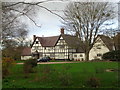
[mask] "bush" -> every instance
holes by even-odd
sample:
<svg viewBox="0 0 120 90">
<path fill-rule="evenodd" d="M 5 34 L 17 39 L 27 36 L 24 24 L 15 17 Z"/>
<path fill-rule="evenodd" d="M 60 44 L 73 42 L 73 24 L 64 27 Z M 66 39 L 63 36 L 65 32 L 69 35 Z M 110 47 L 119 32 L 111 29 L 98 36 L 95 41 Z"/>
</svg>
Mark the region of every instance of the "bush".
<svg viewBox="0 0 120 90">
<path fill-rule="evenodd" d="M 100 80 L 96 77 L 93 76 L 89 78 L 87 82 L 88 86 L 92 87 L 96 87 L 100 86 Z"/>
<path fill-rule="evenodd" d="M 15 61 L 11 58 L 7 57 L 3 57 L 5 58 L 2 58 L 2 77 L 4 78 L 10 74 L 10 69 L 15 63 Z"/>
<path fill-rule="evenodd" d="M 108 52 L 102 55 L 104 56 L 102 57 L 105 61 L 106 60 L 119 61 L 120 61 L 120 50 L 117 50 L 115 51 Z"/>
<path fill-rule="evenodd" d="M 25 60 L 23 68 L 25 74 L 25 78 L 26 76 L 27 78 L 29 73 L 33 73 L 33 71 L 34 73 L 33 68 L 37 66 L 37 60 L 34 59 L 30 59 L 26 61 Z"/>
</svg>

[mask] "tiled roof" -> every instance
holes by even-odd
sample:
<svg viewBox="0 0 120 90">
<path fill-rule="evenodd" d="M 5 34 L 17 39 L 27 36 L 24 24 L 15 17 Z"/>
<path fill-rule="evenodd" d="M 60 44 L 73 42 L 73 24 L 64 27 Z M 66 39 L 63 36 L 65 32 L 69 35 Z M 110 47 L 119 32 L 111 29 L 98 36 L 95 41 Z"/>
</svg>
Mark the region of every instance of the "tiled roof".
<svg viewBox="0 0 120 90">
<path fill-rule="evenodd" d="M 108 48 L 110 51 L 113 50 L 114 43 L 112 39 L 110 37 L 103 35 L 98 35 L 98 38 L 99 36 Z"/>
<path fill-rule="evenodd" d="M 55 36 L 51 37 L 38 37 L 38 39 L 43 47 L 55 46 L 55 45 L 59 38 L 59 36 Z"/>
<path fill-rule="evenodd" d="M 31 48 L 29 47 L 25 47 L 27 48 L 24 48 L 21 54 L 23 56 L 30 56 L 31 54 Z"/>
<path fill-rule="evenodd" d="M 54 47 L 58 41 L 61 36 L 62 36 L 65 41 L 67 44 L 69 46 L 77 50 L 77 52 L 84 52 L 84 45 L 82 41 L 78 38 L 75 36 L 68 35 L 64 34 L 62 34 L 58 36 L 48 37 L 36 37 L 36 38 L 33 43 L 32 46 L 37 38 L 38 38 L 38 39 L 43 47 Z M 109 50 L 113 50 L 113 41 L 110 37 L 102 35 L 98 35 L 98 38 L 99 36 L 108 48 Z"/>
<path fill-rule="evenodd" d="M 38 39 L 43 47 L 54 47 L 58 41 L 61 36 L 62 36 L 65 41 L 67 44 L 69 46 L 76 49 L 78 53 L 79 52 L 84 52 L 83 47 L 84 46 L 82 42 L 81 43 L 80 39 L 77 38 L 77 37 L 69 35 L 64 34 L 60 34 L 62 35 L 50 37 L 36 37 L 36 39 L 39 38 Z M 34 41 L 32 45 L 34 44 L 35 40 Z"/>
<path fill-rule="evenodd" d="M 69 46 L 76 49 L 78 53 L 79 52 L 84 52 L 84 47 L 83 43 L 80 39 L 75 36 L 67 35 L 63 34 L 62 36 L 68 45 Z"/>
</svg>

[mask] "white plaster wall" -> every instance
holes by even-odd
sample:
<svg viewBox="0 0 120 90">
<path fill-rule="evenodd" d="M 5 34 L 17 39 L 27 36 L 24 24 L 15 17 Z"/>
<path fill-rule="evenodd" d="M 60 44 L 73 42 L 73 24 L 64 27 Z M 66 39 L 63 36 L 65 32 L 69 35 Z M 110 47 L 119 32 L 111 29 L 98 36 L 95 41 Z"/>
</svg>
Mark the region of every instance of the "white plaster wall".
<svg viewBox="0 0 120 90">
<path fill-rule="evenodd" d="M 74 53 L 73 55 L 73 59 L 76 61 L 84 61 L 85 59 L 85 53 Z M 77 57 L 75 57 L 76 54 Z M 80 56 L 81 54 L 82 56 L 83 57 Z"/>
<path fill-rule="evenodd" d="M 21 60 L 26 60 L 32 58 L 32 56 L 21 56 Z"/>
<path fill-rule="evenodd" d="M 100 38 L 99 39 L 98 37 L 99 41 L 95 43 L 93 47 L 90 51 L 89 56 L 89 60 L 96 59 L 97 59 L 97 58 L 101 60 L 102 59 L 102 55 L 101 57 L 99 56 L 96 55 L 98 54 L 102 54 L 103 56 L 104 53 L 109 52 L 109 50 L 104 43 Z M 101 49 L 97 49 L 97 46 L 99 45 Z"/>
<path fill-rule="evenodd" d="M 33 47 L 31 49 L 31 53 L 35 52 L 37 50 L 39 52 L 41 48 L 42 50 L 42 47 L 38 39 L 38 37 L 33 45 Z M 36 41 L 38 41 L 38 44 L 36 44 Z M 38 49 L 34 48 L 37 47 L 38 47 Z"/>
</svg>

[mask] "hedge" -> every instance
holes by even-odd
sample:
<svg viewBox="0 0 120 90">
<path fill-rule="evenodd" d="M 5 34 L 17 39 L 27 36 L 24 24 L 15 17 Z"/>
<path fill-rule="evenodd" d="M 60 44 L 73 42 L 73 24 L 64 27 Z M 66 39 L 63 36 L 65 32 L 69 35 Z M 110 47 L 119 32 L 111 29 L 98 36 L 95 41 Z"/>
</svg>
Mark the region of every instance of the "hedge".
<svg viewBox="0 0 120 90">
<path fill-rule="evenodd" d="M 105 60 L 120 61 L 120 50 L 116 50 L 114 51 L 108 52 L 104 54 L 103 54 L 102 58 Z"/>
</svg>

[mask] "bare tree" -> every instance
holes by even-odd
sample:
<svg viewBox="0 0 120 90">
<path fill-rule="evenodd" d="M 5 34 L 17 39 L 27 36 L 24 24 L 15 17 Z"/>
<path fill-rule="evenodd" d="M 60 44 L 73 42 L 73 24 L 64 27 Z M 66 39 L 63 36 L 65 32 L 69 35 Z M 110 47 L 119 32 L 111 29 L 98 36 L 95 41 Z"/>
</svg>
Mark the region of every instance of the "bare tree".
<svg viewBox="0 0 120 90">
<path fill-rule="evenodd" d="M 2 5 L 2 38 L 3 40 L 10 39 L 15 39 L 13 38 L 20 40 L 20 43 L 27 34 L 28 30 L 23 26 L 26 25 L 27 27 L 26 23 L 22 22 L 23 19 L 27 19 L 33 22 L 34 25 L 38 27 L 41 27 L 41 25 L 38 25 L 35 20 L 34 17 L 36 17 L 37 11 L 40 8 L 44 9 L 51 13 L 56 15 L 61 18 L 62 18 L 61 16 L 55 13 L 51 10 L 40 4 L 44 3 L 49 2 L 55 1 L 53 0 L 43 0 L 45 1 L 33 2 L 3 2 Z M 61 1 L 61 2 L 65 0 L 58 0 L 56 1 Z M 23 33 L 24 31 L 24 35 Z M 20 34 L 21 33 L 23 34 Z"/>
<path fill-rule="evenodd" d="M 115 12 L 114 14 L 113 8 L 110 3 L 106 2 L 73 2 L 69 4 L 66 8 L 64 13 L 65 17 L 64 15 L 64 21 L 66 21 L 62 24 L 64 24 L 66 28 L 70 28 L 68 29 L 67 30 L 77 33 L 77 34 L 82 41 L 83 39 L 85 46 L 84 48 L 85 52 L 85 56 L 86 60 L 89 60 L 89 52 L 91 48 L 92 48 L 94 44 L 99 31 L 101 26 L 106 22 L 115 17 Z"/>
<path fill-rule="evenodd" d="M 2 38 L 3 44 L 4 46 L 4 42 L 11 40 L 16 39 L 20 40 L 21 43 L 21 40 L 20 39 L 25 37 L 26 35 L 27 37 L 28 30 L 26 29 L 26 25 L 21 22 L 21 18 L 18 17 L 20 17 L 19 13 L 18 13 L 12 10 L 16 8 L 21 10 L 20 7 L 21 9 L 20 5 L 12 7 L 5 7 L 12 4 L 14 4 L 9 2 L 7 3 L 2 3 Z"/>
</svg>

